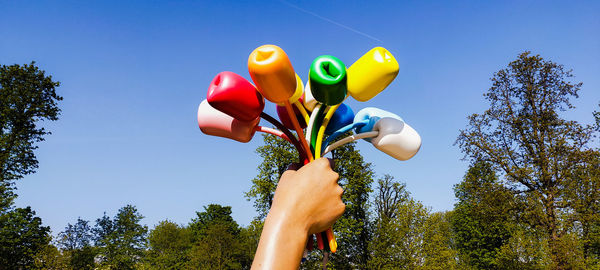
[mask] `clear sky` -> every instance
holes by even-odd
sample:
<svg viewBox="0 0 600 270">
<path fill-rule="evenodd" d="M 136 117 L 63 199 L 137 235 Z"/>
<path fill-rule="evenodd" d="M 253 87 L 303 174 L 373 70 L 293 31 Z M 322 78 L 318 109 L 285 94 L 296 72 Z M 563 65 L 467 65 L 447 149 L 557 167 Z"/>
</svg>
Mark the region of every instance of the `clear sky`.
<svg viewBox="0 0 600 270">
<path fill-rule="evenodd" d="M 366 103 L 348 102 L 355 112 L 369 105 L 396 112 L 420 133 L 424 142 L 421 150 L 412 160 L 400 162 L 378 151 L 366 142 L 359 142 L 359 149 L 380 176 L 387 173 L 406 184 L 413 196 L 435 211 L 452 209 L 454 202 L 452 187 L 461 180 L 467 166 L 454 142 L 468 115 L 482 111 L 488 106 L 482 95 L 490 86 L 489 78 L 526 49 L 573 69 L 577 81 L 584 82 L 575 110 L 566 114 L 567 118 L 589 123 L 600 99 L 600 2 L 596 1 L 319 1 L 250 1 L 243 2 L 211 1 L 0 1 L 0 64 L 28 63 L 33 60 L 62 84 L 57 92 L 64 97 L 60 121 L 45 124 L 52 133 L 36 152 L 40 163 L 38 172 L 19 181 L 17 206 L 31 205 L 56 234 L 79 217 L 93 221 L 105 212 L 112 217 L 121 206 L 133 203 L 145 217 L 144 222 L 151 227 L 165 219 L 185 224 L 206 204 L 215 203 L 232 206 L 234 219 L 245 226 L 256 214 L 251 203 L 244 198 L 260 160 L 253 150 L 262 143 L 260 136 L 246 144 L 203 135 L 196 126 L 196 111 L 212 78 L 221 71 L 233 71 L 248 79 L 247 58 L 253 49 L 264 44 L 276 44 L 286 51 L 300 76 L 306 81 L 309 66 L 314 58 L 323 54 L 335 55 L 349 65 L 372 47 L 383 46 L 395 56 L 400 65 L 400 72 L 395 81 L 381 94 Z M 275 116 L 274 106 L 268 103 L 266 111 Z"/>
</svg>

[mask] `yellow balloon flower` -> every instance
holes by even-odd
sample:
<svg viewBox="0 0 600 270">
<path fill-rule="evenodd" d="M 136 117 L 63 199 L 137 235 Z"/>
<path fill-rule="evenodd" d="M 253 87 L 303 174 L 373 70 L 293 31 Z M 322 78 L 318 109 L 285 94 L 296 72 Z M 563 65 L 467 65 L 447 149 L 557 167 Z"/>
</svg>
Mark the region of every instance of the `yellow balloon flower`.
<svg viewBox="0 0 600 270">
<path fill-rule="evenodd" d="M 347 85 L 349 94 L 355 99 L 362 102 L 368 101 L 382 91 L 394 80 L 398 73 L 399 69 L 399 64 L 391 53 L 383 47 L 375 47 L 361 57 L 347 69 Z"/>
</svg>

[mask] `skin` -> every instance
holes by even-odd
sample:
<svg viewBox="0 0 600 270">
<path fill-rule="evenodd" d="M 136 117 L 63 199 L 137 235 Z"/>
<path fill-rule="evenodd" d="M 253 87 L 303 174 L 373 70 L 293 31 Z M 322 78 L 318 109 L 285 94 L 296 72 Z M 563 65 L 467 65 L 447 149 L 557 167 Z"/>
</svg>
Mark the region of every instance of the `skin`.
<svg viewBox="0 0 600 270">
<path fill-rule="evenodd" d="M 337 183 L 339 175 L 331 169 L 331 165 L 328 159 L 322 158 L 312 162 L 297 170 L 298 166 L 291 166 L 281 177 L 276 190 L 270 211 L 266 219 L 254 260 L 251 269 L 298 269 L 307 240 L 309 235 L 325 231 L 344 213 L 345 205 L 341 199 L 343 190 Z"/>
</svg>

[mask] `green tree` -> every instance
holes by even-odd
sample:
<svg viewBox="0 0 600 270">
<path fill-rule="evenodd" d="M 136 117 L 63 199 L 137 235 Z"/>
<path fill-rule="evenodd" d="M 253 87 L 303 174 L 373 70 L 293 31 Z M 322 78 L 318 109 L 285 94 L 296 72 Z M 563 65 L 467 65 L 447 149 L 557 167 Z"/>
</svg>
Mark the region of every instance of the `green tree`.
<svg viewBox="0 0 600 270">
<path fill-rule="evenodd" d="M 552 262 L 548 239 L 544 232 L 528 229 L 523 226 L 517 226 L 512 230 L 510 238 L 506 240 L 500 248 L 496 250 L 494 261 L 495 269 L 520 269 L 529 270 L 540 269 L 538 270 L 556 268 L 556 264 Z M 581 269 L 579 268 L 571 268 L 574 269 Z"/>
<path fill-rule="evenodd" d="M 454 235 L 456 248 L 460 254 L 461 262 L 478 269 L 488 269 L 497 268 L 496 261 L 497 252 L 511 238 L 511 231 L 516 225 L 516 212 L 517 208 L 512 192 L 500 183 L 490 164 L 483 162 L 479 162 L 472 165 L 468 170 L 462 182 L 454 187 L 455 196 L 459 200 L 455 205 L 451 220 L 452 228 Z"/>
<path fill-rule="evenodd" d="M 374 203 L 375 209 L 375 219 L 373 225 L 373 236 L 371 240 L 370 248 L 371 256 L 368 262 L 368 269 L 416 269 L 422 266 L 424 259 L 424 254 L 423 254 L 425 230 L 428 217 L 428 209 L 419 202 L 411 198 L 404 184 L 395 182 L 390 175 L 385 175 L 383 179 L 378 180 L 377 190 Z"/>
<path fill-rule="evenodd" d="M 59 232 L 58 243 L 61 248 L 65 250 L 73 250 L 82 248 L 90 245 L 93 239 L 92 228 L 88 225 L 89 221 L 78 218 L 75 224 L 67 224 L 64 231 L 60 233 Z"/>
<path fill-rule="evenodd" d="M 30 268 L 33 269 L 54 270 L 71 269 L 65 256 L 61 253 L 57 247 L 49 243 L 39 250 L 35 255 L 33 266 Z"/>
<path fill-rule="evenodd" d="M 188 254 L 192 245 L 192 237 L 189 229 L 167 220 L 161 222 L 148 234 L 149 251 L 146 260 L 153 269 L 182 269 L 185 264 L 189 261 Z"/>
<path fill-rule="evenodd" d="M 239 234 L 239 226 L 231 216 L 232 212 L 230 206 L 223 206 L 216 204 L 210 204 L 204 207 L 204 212 L 196 212 L 197 218 L 192 219 L 192 221 L 189 226 L 191 230 L 196 238 L 200 238 L 206 235 L 206 231 L 211 225 L 218 224 L 223 224 L 229 233 L 234 234 Z"/>
<path fill-rule="evenodd" d="M 247 257 L 248 253 L 243 250 L 245 240 L 238 225 L 231 216 L 231 207 L 211 204 L 205 208 L 203 212 L 197 212 L 197 218 L 193 219 L 188 227 L 193 235 L 193 244 L 189 254 L 190 260 L 187 266 L 194 269 L 249 269 L 252 261 L 252 257 Z"/>
<path fill-rule="evenodd" d="M 256 220 L 252 220 L 250 225 L 241 229 L 240 234 L 240 242 L 241 246 L 240 250 L 243 252 L 243 258 L 247 261 L 243 265 L 251 266 L 260 238 L 264 224 L 262 221 Z"/>
<path fill-rule="evenodd" d="M 42 221 L 40 217 L 35 216 L 35 212 L 29 207 L 24 208 L 16 208 L 0 216 L 0 268 L 5 269 L 29 269 L 34 267 L 34 261 L 37 253 L 41 251 L 48 245 L 50 240 L 49 227 L 42 226 Z"/>
<path fill-rule="evenodd" d="M 591 150 L 583 153 L 586 157 L 582 159 L 586 161 L 578 164 L 572 179 L 566 186 L 566 199 L 569 200 L 573 210 L 573 214 L 566 218 L 566 223 L 573 228 L 572 232 L 580 235 L 583 254 L 588 263 L 587 268 L 591 268 L 600 269 L 600 151 L 596 150 Z"/>
<path fill-rule="evenodd" d="M 104 216 L 96 220 L 96 225 L 92 230 L 94 234 L 95 246 L 99 248 L 98 252 L 101 257 L 100 266 L 109 269 L 133 269 L 137 263 L 143 260 L 144 251 L 146 244 L 147 226 L 139 224 L 143 217 L 133 205 L 127 205 L 120 209 L 113 219 L 104 214 Z"/>
<path fill-rule="evenodd" d="M 457 269 L 457 253 L 453 246 L 453 237 L 450 222 L 451 212 L 442 212 L 430 213 L 428 209 L 419 202 L 412 198 L 406 188 L 405 184 L 395 182 L 392 176 L 386 174 L 378 183 L 374 201 L 373 237 L 369 246 L 371 256 L 367 265 L 369 269 Z"/>
<path fill-rule="evenodd" d="M 94 260 L 97 253 L 97 249 L 91 245 L 93 238 L 92 228 L 88 225 L 89 221 L 78 218 L 74 225 L 69 223 L 65 228 L 65 230 L 58 235 L 57 243 L 63 252 L 63 253 L 68 259 L 70 269 L 95 269 L 95 262 Z"/>
<path fill-rule="evenodd" d="M 370 245 L 371 255 L 368 265 L 368 269 L 387 269 L 400 268 L 408 264 L 404 250 L 403 236 L 407 233 L 408 229 L 404 228 L 401 230 L 395 222 L 399 215 L 400 208 L 410 200 L 410 196 L 406 189 L 405 185 L 393 181 L 392 175 L 385 175 L 383 178 L 378 180 L 377 190 L 375 194 L 374 207 L 374 211 L 373 234 Z"/>
<path fill-rule="evenodd" d="M 521 193 L 525 198 L 527 205 L 525 217 L 530 228 L 542 230 L 548 239 L 552 259 L 556 268 L 569 268 L 568 257 L 560 248 L 560 241 L 569 231 L 561 217 L 568 215 L 571 201 L 565 199 L 565 188 L 582 157 L 581 150 L 587 148 L 593 133 L 593 128 L 561 118 L 560 112 L 574 108 L 570 102 L 571 97 L 577 97 L 582 84 L 568 81 L 573 76 L 570 70 L 565 70 L 564 66 L 545 60 L 539 56 L 524 52 L 506 68 L 495 73 L 492 79 L 492 86 L 485 95 L 491 106 L 482 114 L 474 114 L 470 116 L 467 128 L 461 131 L 457 141 L 461 149 L 472 162 L 483 161 L 489 163 L 513 191 Z"/>
<path fill-rule="evenodd" d="M 12 183 L 12 182 L 8 181 L 6 182 L 0 182 L 0 213 L 3 213 L 8 210 L 12 206 L 13 202 L 16 197 Z"/>
<path fill-rule="evenodd" d="M 63 98 L 55 93 L 55 88 L 59 86 L 59 82 L 53 81 L 51 76 L 46 76 L 44 71 L 39 69 L 34 62 L 30 64 L 20 65 L 0 66 L 0 212 L 5 211 L 12 203 L 15 196 L 14 189 L 14 181 L 21 178 L 25 175 L 33 173 L 38 166 L 38 162 L 33 152 L 37 148 L 36 143 L 44 140 L 44 136 L 50 133 L 38 124 L 45 120 L 57 121 L 60 111 L 57 104 Z"/>
<path fill-rule="evenodd" d="M 229 231 L 229 227 L 223 223 L 214 223 L 206 228 L 202 237 L 202 238 L 195 242 L 192 248 L 190 255 L 191 260 L 189 265 L 194 269 L 242 269 L 242 265 L 239 259 L 239 243 L 236 238 L 236 236 Z"/>
<path fill-rule="evenodd" d="M 451 220 L 452 212 L 434 212 L 429 215 L 425 224 L 425 228 L 423 250 L 423 260 L 422 269 L 458 269 L 458 264 L 457 259 L 458 253 L 454 246 L 454 239 L 451 227 Z"/>
</svg>

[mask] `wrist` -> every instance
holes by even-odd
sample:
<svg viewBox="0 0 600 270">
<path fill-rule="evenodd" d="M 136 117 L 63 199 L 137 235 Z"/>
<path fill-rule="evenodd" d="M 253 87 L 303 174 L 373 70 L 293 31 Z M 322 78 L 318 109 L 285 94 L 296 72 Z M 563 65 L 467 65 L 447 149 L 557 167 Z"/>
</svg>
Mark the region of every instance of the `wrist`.
<svg viewBox="0 0 600 270">
<path fill-rule="evenodd" d="M 289 210 L 296 207 L 286 208 L 280 208 L 275 205 L 275 203 L 269 212 L 265 221 L 265 226 L 268 222 L 268 224 L 279 229 L 278 230 L 283 230 L 287 233 L 297 235 L 301 235 L 304 239 L 308 235 L 309 227 L 306 220 L 301 219 L 296 215 Z"/>
<path fill-rule="evenodd" d="M 307 230 L 304 225 L 294 221 L 289 212 L 281 211 L 276 207 L 272 207 L 265 221 L 265 222 L 253 264 L 251 269 L 296 269 L 300 263 L 305 245 L 307 240 Z"/>
</svg>

